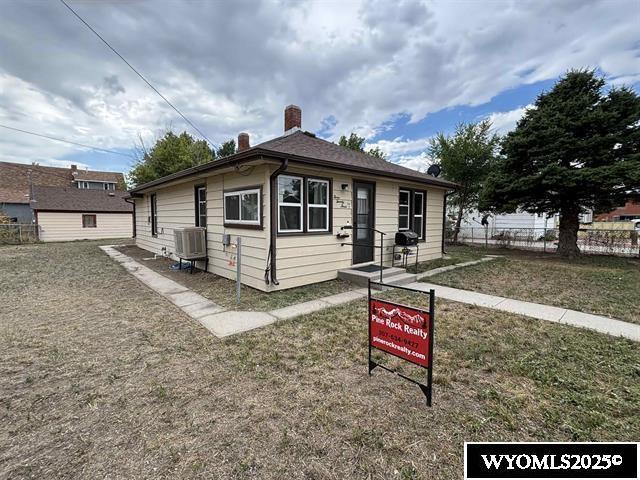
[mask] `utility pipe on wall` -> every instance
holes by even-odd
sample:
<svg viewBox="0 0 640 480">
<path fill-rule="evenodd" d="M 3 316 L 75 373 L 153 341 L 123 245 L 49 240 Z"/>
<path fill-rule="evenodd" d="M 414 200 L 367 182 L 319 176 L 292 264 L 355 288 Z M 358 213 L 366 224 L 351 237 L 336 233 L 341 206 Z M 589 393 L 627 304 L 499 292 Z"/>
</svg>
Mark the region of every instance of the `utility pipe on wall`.
<svg viewBox="0 0 640 480">
<path fill-rule="evenodd" d="M 268 254 L 268 264 L 265 270 L 265 284 L 279 285 L 277 278 L 277 261 L 276 256 L 278 208 L 277 195 L 278 191 L 277 182 L 277 177 L 288 168 L 288 159 L 285 158 L 280 165 L 270 176 L 270 220 L 269 224 L 270 230 L 270 244 Z"/>
</svg>

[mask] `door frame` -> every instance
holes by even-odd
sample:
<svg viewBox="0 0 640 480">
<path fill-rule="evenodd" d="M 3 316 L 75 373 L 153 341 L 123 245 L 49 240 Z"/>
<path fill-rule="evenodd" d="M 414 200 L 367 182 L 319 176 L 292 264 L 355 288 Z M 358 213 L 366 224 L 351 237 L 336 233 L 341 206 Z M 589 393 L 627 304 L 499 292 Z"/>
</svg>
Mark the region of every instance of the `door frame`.
<svg viewBox="0 0 640 480">
<path fill-rule="evenodd" d="M 352 265 L 362 265 L 372 263 L 375 261 L 375 247 L 371 246 L 371 260 L 364 261 L 356 264 L 355 261 L 355 257 L 357 238 L 357 228 L 356 230 L 357 222 L 357 191 L 356 184 L 365 184 L 371 186 L 370 213 L 372 219 L 370 227 L 375 228 L 376 212 L 376 182 L 371 180 L 365 180 L 356 178 L 352 178 L 352 218 L 353 232 L 352 261 Z M 375 232 L 371 231 L 372 245 L 375 245 Z"/>
</svg>

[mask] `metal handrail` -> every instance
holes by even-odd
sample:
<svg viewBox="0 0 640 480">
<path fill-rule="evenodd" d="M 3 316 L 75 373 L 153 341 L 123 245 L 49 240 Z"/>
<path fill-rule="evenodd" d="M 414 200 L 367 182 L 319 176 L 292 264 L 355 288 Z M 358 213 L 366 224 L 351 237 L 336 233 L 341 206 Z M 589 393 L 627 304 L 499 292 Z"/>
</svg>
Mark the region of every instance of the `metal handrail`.
<svg viewBox="0 0 640 480">
<path fill-rule="evenodd" d="M 383 283 L 383 264 L 384 242 L 384 237 L 386 233 L 377 229 L 373 227 L 361 227 L 349 225 L 341 226 L 341 230 L 350 230 L 367 229 L 380 234 L 380 274 L 380 283 Z M 342 242 L 341 246 L 347 245 L 358 246 L 371 246 L 376 249 L 375 242 L 373 245 Z"/>
</svg>

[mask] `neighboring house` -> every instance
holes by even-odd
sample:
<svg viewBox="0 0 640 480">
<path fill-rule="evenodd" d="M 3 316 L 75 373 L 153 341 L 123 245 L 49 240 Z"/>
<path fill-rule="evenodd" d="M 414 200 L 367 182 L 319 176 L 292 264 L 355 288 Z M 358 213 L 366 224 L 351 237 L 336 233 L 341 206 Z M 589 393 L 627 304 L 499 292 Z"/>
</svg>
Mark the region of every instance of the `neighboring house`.
<svg viewBox="0 0 640 480">
<path fill-rule="evenodd" d="M 39 238 L 43 241 L 60 241 L 133 237 L 133 205 L 124 200 L 129 194 L 123 190 L 106 191 L 102 189 L 87 189 L 41 186 L 34 186 L 33 191 L 33 199 L 32 204 L 39 230 Z"/>
<path fill-rule="evenodd" d="M 559 220 L 559 214 L 554 214 L 550 216 L 543 214 L 537 214 L 521 211 L 516 213 L 491 215 L 487 215 L 488 228 L 489 232 L 494 232 L 506 229 L 535 229 L 537 230 L 558 228 Z M 461 230 L 467 230 L 473 228 L 485 228 L 482 224 L 482 219 L 484 215 L 476 210 L 472 210 L 465 214 L 461 226 Z M 580 223 L 591 223 L 593 215 L 591 211 L 580 215 Z M 454 208 L 450 208 L 448 214 L 454 218 L 457 213 Z"/>
<path fill-rule="evenodd" d="M 147 251 L 175 256 L 173 229 L 182 227 L 202 226 L 207 228 L 208 271 L 235 280 L 235 248 L 223 244 L 223 234 L 242 237 L 242 282 L 260 290 L 269 291 L 336 279 L 339 270 L 380 261 L 380 236 L 368 228 L 374 228 L 385 232 L 382 264 L 391 266 L 395 232 L 413 229 L 421 239 L 419 260 L 441 258 L 444 194 L 454 188 L 455 184 L 362 153 L 346 149 L 301 130 L 301 109 L 292 105 L 285 109 L 285 132 L 282 136 L 253 147 L 249 146 L 249 136 L 244 133 L 238 136 L 238 153 L 203 165 L 196 166 L 139 186 L 130 192 L 135 202 L 136 244 Z M 363 228 L 343 229 L 354 225 Z"/>
<path fill-rule="evenodd" d="M 52 167 L 37 165 L 0 162 L 0 211 L 12 219 L 14 223 L 31 224 L 35 219 L 30 204 L 30 199 L 33 186 L 70 187 L 85 189 L 103 189 L 113 191 L 124 188 L 124 178 L 123 173 L 82 170 L 73 165 L 69 168 Z"/>
<path fill-rule="evenodd" d="M 624 206 L 617 208 L 610 212 L 602 214 L 596 215 L 596 221 L 601 222 L 613 222 L 626 221 L 640 219 L 640 201 L 634 200 L 628 200 Z"/>
</svg>

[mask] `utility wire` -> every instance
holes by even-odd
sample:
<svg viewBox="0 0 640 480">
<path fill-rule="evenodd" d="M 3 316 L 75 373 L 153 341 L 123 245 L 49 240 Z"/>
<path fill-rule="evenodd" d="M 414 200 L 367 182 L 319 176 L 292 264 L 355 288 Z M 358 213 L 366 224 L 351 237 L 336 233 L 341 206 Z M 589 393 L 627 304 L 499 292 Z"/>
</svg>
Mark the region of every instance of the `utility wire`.
<svg viewBox="0 0 640 480">
<path fill-rule="evenodd" d="M 0 127 L 11 130 L 40 137 L 55 141 L 66 143 L 90 149 L 119 155 L 128 157 L 133 159 L 132 155 L 121 152 L 115 151 L 93 146 L 75 142 L 47 135 L 25 130 L 1 124 L 0 123 Z"/>
<path fill-rule="evenodd" d="M 174 110 L 212 146 L 215 146 L 201 130 L 193 123 L 155 87 L 137 70 L 113 47 L 73 9 L 69 5 L 65 0 L 60 0 L 61 3 L 75 16 L 92 32 L 115 54 L 135 73 L 156 93 Z"/>
</svg>

